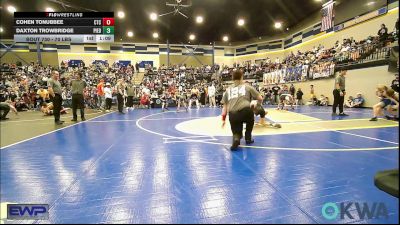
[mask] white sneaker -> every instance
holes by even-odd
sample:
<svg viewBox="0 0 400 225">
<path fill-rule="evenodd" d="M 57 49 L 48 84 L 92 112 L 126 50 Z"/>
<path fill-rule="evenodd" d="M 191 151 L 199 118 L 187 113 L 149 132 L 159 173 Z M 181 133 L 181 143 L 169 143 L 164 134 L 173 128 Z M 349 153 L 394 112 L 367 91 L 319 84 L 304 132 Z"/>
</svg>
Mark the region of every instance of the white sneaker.
<svg viewBox="0 0 400 225">
<path fill-rule="evenodd" d="M 110 112 L 110 110 L 106 110 L 106 112 Z"/>
</svg>

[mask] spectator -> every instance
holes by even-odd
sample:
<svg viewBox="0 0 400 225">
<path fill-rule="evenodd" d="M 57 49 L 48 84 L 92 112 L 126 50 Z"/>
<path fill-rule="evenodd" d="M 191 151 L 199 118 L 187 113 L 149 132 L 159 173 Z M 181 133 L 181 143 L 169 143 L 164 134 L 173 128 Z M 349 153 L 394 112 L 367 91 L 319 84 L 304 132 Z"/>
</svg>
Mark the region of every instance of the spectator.
<svg viewBox="0 0 400 225">
<path fill-rule="evenodd" d="M 295 93 L 295 88 L 293 84 L 292 83 L 289 90 L 291 95 L 294 97 Z"/>
<path fill-rule="evenodd" d="M 355 108 L 359 108 L 363 107 L 364 102 L 365 102 L 364 98 L 363 98 L 361 93 L 357 93 L 357 97 L 355 98 L 354 98 L 353 102 L 354 102 L 352 107 Z"/>
<path fill-rule="evenodd" d="M 321 94 L 320 99 L 319 97 L 317 105 L 322 106 L 328 106 L 328 98 Z"/>
<path fill-rule="evenodd" d="M 380 30 L 379 28 L 378 34 L 380 41 L 383 41 L 387 39 L 388 35 L 388 29 L 387 29 L 385 24 L 382 24 Z"/>
<path fill-rule="evenodd" d="M 354 104 L 354 98 L 351 96 L 349 96 L 349 97 L 345 102 L 344 106 L 350 108 L 352 108 Z"/>
<path fill-rule="evenodd" d="M 272 87 L 273 96 L 272 100 L 273 100 L 272 104 L 278 104 L 279 102 L 279 93 L 281 89 L 276 82 L 275 86 Z"/>
<path fill-rule="evenodd" d="M 297 91 L 296 96 L 296 105 L 303 105 L 303 98 L 302 100 L 303 93 L 300 87 Z"/>
<path fill-rule="evenodd" d="M 399 75 L 397 72 L 395 75 L 395 78 L 392 82 L 391 87 L 395 92 L 399 93 Z"/>
<path fill-rule="evenodd" d="M 106 87 L 104 89 L 105 98 L 106 104 L 106 108 L 105 106 L 106 112 L 109 112 L 111 108 L 112 102 L 112 92 L 111 85 L 110 83 L 106 83 Z"/>
</svg>

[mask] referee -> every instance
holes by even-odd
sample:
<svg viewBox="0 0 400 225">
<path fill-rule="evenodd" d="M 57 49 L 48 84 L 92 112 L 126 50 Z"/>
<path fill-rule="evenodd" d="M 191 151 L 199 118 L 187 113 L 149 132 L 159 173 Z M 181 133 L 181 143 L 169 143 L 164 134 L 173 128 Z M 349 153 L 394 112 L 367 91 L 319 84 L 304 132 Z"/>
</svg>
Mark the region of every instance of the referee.
<svg viewBox="0 0 400 225">
<path fill-rule="evenodd" d="M 239 70 L 233 72 L 232 77 L 234 84 L 227 88 L 222 99 L 223 108 L 222 113 L 223 124 L 224 123 L 227 115 L 229 112 L 229 120 L 231 128 L 233 135 L 233 139 L 231 149 L 233 151 L 237 149 L 240 144 L 240 140 L 244 134 L 242 134 L 243 128 L 243 123 L 247 123 L 246 124 L 245 140 L 247 145 L 255 142 L 252 138 L 252 132 L 254 124 L 254 116 L 253 111 L 250 106 L 250 102 L 254 99 L 257 99 L 259 104 L 263 103 L 262 102 L 262 97 L 258 91 L 253 87 L 244 83 L 243 80 L 243 72 Z"/>
<path fill-rule="evenodd" d="M 51 74 L 52 74 L 52 78 L 49 79 L 47 83 L 49 95 L 51 96 L 53 104 L 53 113 L 55 120 L 55 124 L 60 125 L 64 123 L 65 122 L 60 120 L 60 113 L 62 105 L 62 95 L 61 97 L 62 91 L 61 84 L 59 81 L 59 72 L 54 70 Z"/>
<path fill-rule="evenodd" d="M 345 89 L 345 76 L 347 72 L 347 70 L 343 70 L 341 71 L 340 71 L 338 76 L 336 77 L 335 82 L 335 88 L 333 91 L 334 101 L 333 105 L 333 109 L 332 116 L 336 116 L 336 109 L 339 105 L 339 116 L 349 116 L 343 112 L 344 99 L 346 94 Z"/>
<path fill-rule="evenodd" d="M 80 110 L 81 120 L 84 121 L 86 120 L 84 114 L 84 99 L 83 95 L 86 85 L 85 81 L 82 80 L 82 73 L 77 71 L 76 75 L 76 79 L 71 82 L 72 103 L 73 118 L 71 121 L 77 122 L 77 109 L 79 108 Z"/>
</svg>

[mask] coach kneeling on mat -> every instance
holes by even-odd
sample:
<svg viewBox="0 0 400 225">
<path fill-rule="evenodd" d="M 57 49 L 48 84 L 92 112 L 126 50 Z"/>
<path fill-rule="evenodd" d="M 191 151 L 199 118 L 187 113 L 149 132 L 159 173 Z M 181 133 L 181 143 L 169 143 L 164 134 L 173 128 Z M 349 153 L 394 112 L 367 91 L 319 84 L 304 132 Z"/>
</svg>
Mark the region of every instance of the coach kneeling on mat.
<svg viewBox="0 0 400 225">
<path fill-rule="evenodd" d="M 246 123 L 246 129 L 245 136 L 246 144 L 254 143 L 254 140 L 252 138 L 252 132 L 254 124 L 254 115 L 252 110 L 250 104 L 253 99 L 257 99 L 260 105 L 263 99 L 260 94 L 256 89 L 251 86 L 244 83 L 243 80 L 243 72 L 239 70 L 233 72 L 232 76 L 234 84 L 227 88 L 222 99 L 223 108 L 222 113 L 223 124 L 225 124 L 225 120 L 228 112 L 229 114 L 229 119 L 233 136 L 233 143 L 230 150 L 236 150 L 240 144 L 240 140 L 242 137 L 243 123 Z"/>
<path fill-rule="evenodd" d="M 79 108 L 80 110 L 81 120 L 85 122 L 84 109 L 84 100 L 83 93 L 86 86 L 86 82 L 82 80 L 82 73 L 77 71 L 76 75 L 76 79 L 71 82 L 72 103 L 73 119 L 70 121 L 77 121 L 77 109 Z"/>
</svg>

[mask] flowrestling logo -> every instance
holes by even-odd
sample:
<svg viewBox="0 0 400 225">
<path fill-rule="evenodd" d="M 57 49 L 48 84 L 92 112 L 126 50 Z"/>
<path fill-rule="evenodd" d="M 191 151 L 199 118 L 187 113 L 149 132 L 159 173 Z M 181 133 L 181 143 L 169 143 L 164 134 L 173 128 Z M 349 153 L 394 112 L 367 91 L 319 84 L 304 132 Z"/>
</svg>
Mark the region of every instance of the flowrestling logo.
<svg viewBox="0 0 400 225">
<path fill-rule="evenodd" d="M 49 217 L 49 208 L 48 204 L 8 204 L 7 207 L 7 219 L 12 220 L 47 220 Z"/>
<path fill-rule="evenodd" d="M 338 204 L 333 202 L 329 202 L 324 204 L 321 211 L 324 218 L 328 220 L 347 219 L 388 219 L 388 212 L 387 208 L 385 204 L 381 202 L 375 202 L 371 204 L 365 202 L 361 203 L 357 202 L 343 202 Z"/>
</svg>

